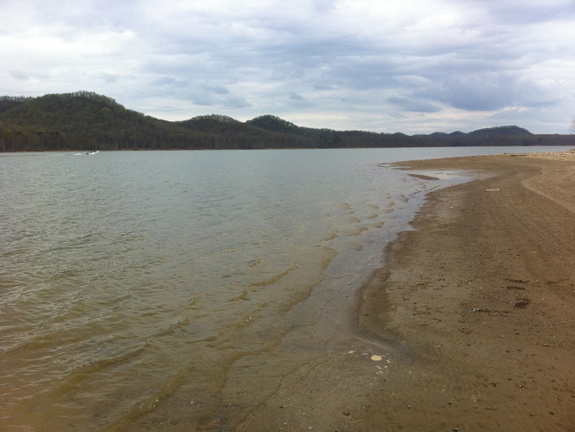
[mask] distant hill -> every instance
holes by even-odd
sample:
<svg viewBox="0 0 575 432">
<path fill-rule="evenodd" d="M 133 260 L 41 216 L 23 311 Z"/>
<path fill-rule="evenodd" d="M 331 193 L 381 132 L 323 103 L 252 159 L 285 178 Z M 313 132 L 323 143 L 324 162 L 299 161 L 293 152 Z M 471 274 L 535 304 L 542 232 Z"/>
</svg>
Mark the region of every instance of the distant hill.
<svg viewBox="0 0 575 432">
<path fill-rule="evenodd" d="M 458 131 L 450 134 L 439 132 L 429 135 L 410 136 L 400 133 L 389 134 L 360 131 L 342 131 L 301 127 L 273 115 L 265 115 L 243 122 L 218 114 L 194 117 L 185 121 L 171 122 L 157 119 L 126 108 L 111 98 L 91 92 L 81 91 L 67 94 L 50 94 L 39 97 L 0 97 L 0 151 L 92 150 L 141 149 L 252 149 L 279 148 L 347 148 L 463 146 L 494 145 L 574 145 L 570 135 L 536 135 L 516 126 L 507 126 L 482 129 L 466 134 Z"/>
<path fill-rule="evenodd" d="M 0 107 L 12 106 L 0 113 L 0 126 L 3 130 L 3 140 L 0 144 L 0 149 L 11 150 L 47 150 L 104 148 L 108 149 L 131 148 L 154 148 L 154 142 L 168 141 L 173 142 L 192 137 L 180 132 L 169 123 L 127 109 L 110 98 L 88 92 L 79 92 L 67 94 L 51 94 L 36 98 L 26 98 L 16 102 L 0 98 Z"/>
<path fill-rule="evenodd" d="M 225 132 L 236 132 L 250 129 L 249 127 L 245 127 L 245 124 L 239 121 L 227 116 L 212 114 L 214 115 L 206 115 L 195 117 L 185 121 L 176 122 L 174 123 L 190 129 L 201 130 L 207 132 L 212 132 L 216 131 Z"/>
<path fill-rule="evenodd" d="M 286 133 L 300 133 L 300 128 L 294 124 L 288 121 L 282 119 L 276 116 L 270 115 L 264 115 L 247 121 L 246 124 L 270 131 Z"/>
<path fill-rule="evenodd" d="M 481 129 L 470 132 L 470 135 L 533 135 L 532 133 L 525 129 L 513 125 L 511 126 L 504 126 L 488 128 Z"/>
</svg>

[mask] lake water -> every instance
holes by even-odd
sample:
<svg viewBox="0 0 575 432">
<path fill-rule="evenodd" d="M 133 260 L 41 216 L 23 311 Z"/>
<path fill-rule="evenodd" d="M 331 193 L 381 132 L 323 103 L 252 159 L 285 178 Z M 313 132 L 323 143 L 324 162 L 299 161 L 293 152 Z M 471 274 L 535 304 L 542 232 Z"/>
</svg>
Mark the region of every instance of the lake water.
<svg viewBox="0 0 575 432">
<path fill-rule="evenodd" d="M 525 148 L 310 150 L 188 152 L 105 152 L 94 155 L 66 153 L 0 154 L 0 423 L 6 431 L 232 430 L 257 407 L 280 391 L 290 377 L 322 362 L 326 352 L 353 346 L 358 340 L 351 319 L 355 293 L 381 263 L 383 248 L 398 232 L 407 228 L 426 191 L 462 180 L 456 173 L 437 173 L 441 182 L 419 180 L 384 164 L 395 161 L 462 155 L 522 152 Z M 550 151 L 556 148 L 529 148 L 528 151 Z"/>
</svg>

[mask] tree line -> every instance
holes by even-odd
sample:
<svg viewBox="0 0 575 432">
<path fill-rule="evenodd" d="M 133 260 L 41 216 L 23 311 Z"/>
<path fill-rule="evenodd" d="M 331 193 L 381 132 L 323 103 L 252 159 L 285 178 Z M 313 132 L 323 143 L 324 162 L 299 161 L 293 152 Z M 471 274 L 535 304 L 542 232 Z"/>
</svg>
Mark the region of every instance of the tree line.
<svg viewBox="0 0 575 432">
<path fill-rule="evenodd" d="M 359 131 L 341 131 L 301 127 L 275 116 L 264 115 L 242 123 L 228 116 L 216 115 L 198 116 L 185 121 L 169 122 L 127 109 L 109 97 L 86 91 L 64 94 L 50 94 L 39 97 L 0 97 L 0 152 L 26 151 L 130 150 L 206 149 L 330 148 L 423 147 L 454 146 L 573 145 L 572 135 L 533 135 L 529 131 L 513 126 L 483 129 L 466 134 L 459 132 L 448 134 L 440 133 L 410 136 L 399 133 L 394 134 Z"/>
</svg>

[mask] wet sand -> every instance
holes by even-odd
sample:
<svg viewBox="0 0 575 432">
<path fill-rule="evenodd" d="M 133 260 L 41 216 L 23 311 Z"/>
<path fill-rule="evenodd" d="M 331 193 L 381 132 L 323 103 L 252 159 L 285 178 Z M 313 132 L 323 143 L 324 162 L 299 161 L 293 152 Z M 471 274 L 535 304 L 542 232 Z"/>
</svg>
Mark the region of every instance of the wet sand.
<svg viewBox="0 0 575 432">
<path fill-rule="evenodd" d="M 416 230 L 403 232 L 386 252 L 386 264 L 362 291 L 357 320 L 366 335 L 385 341 L 405 353 L 378 391 L 372 392 L 367 402 L 353 412 L 354 424 L 349 430 L 394 431 L 575 431 L 575 151 L 558 153 L 469 157 L 401 163 L 397 167 L 423 173 L 427 170 L 466 170 L 476 179 L 470 182 L 432 192 L 412 224 Z"/>
</svg>

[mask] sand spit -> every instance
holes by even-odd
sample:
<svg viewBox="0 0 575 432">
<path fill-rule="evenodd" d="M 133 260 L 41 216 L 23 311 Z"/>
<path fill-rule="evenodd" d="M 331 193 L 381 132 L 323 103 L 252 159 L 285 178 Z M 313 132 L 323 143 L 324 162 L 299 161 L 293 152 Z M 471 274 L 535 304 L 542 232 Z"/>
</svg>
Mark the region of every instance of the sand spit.
<svg viewBox="0 0 575 432">
<path fill-rule="evenodd" d="M 575 150 L 558 153 L 484 156 L 400 163 L 398 168 L 418 170 L 470 170 L 476 179 L 467 183 L 432 192 L 413 223 L 416 230 L 403 232 L 387 251 L 387 263 L 364 290 L 357 316 L 361 327 L 374 336 L 403 345 L 409 354 L 386 380 L 386 390 L 373 394 L 370 403 L 355 413 L 363 430 L 400 431 L 575 431 Z"/>
</svg>

